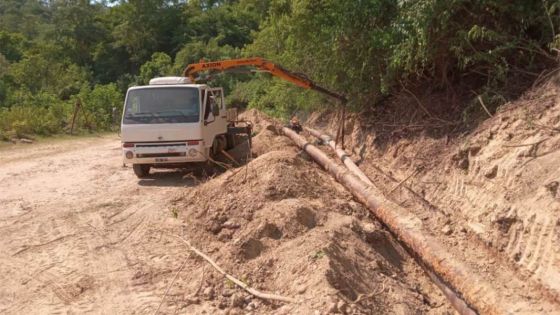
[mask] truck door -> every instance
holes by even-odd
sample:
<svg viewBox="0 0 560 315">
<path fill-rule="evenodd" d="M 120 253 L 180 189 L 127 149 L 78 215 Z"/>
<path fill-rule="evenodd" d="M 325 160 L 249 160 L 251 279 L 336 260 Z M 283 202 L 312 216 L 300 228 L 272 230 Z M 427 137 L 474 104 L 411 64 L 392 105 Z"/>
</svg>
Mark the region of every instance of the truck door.
<svg viewBox="0 0 560 315">
<path fill-rule="evenodd" d="M 225 134 L 227 131 L 227 124 L 225 104 L 223 97 L 223 88 L 213 88 L 211 89 L 207 89 L 204 97 L 203 126 L 203 139 L 205 142 L 206 147 L 210 147 L 216 135 Z"/>
</svg>

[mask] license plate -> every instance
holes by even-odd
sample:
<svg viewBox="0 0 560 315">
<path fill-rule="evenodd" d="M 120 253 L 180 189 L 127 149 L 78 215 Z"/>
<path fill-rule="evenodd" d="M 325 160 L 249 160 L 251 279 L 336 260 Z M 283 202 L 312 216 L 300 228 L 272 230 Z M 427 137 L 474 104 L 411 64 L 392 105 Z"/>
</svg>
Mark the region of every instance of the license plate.
<svg viewBox="0 0 560 315">
<path fill-rule="evenodd" d="M 168 161 L 168 158 L 156 158 L 155 161 L 158 162 L 164 162 Z"/>
</svg>

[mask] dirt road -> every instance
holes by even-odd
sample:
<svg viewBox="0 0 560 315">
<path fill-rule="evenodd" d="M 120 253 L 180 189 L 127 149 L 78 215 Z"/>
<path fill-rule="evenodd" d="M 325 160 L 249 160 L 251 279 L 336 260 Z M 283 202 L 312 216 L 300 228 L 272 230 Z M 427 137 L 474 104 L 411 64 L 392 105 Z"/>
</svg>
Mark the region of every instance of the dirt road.
<svg viewBox="0 0 560 315">
<path fill-rule="evenodd" d="M 25 145 L 0 150 L 0 284 L 0 314 L 31 314 L 82 313 L 90 311 L 108 314 L 145 313 L 156 309 L 165 290 L 165 282 L 172 278 L 171 270 L 176 270 L 187 254 L 182 247 L 164 246 L 169 238 L 162 236 L 168 231 L 177 231 L 179 223 L 172 215 L 171 195 L 192 183 L 179 173 L 138 181 L 130 167 L 123 168 L 120 156 L 120 142 L 116 135 L 39 144 Z M 158 275 L 159 265 L 163 268 L 164 277 Z"/>
</svg>

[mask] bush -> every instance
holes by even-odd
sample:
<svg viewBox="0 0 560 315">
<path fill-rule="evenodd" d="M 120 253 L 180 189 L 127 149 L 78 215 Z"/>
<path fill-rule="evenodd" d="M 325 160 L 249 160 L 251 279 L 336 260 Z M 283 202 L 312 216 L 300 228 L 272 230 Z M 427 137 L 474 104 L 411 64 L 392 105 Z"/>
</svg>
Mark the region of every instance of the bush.
<svg viewBox="0 0 560 315">
<path fill-rule="evenodd" d="M 112 126 L 116 125 L 122 113 L 123 101 L 124 97 L 115 83 L 105 85 L 97 85 L 91 90 L 87 87 L 82 90 L 79 95 L 85 112 L 88 117 L 89 127 L 99 131 L 104 130 L 110 130 Z M 85 122 L 82 114 L 80 118 L 81 125 L 83 126 Z"/>
<path fill-rule="evenodd" d="M 67 120 L 68 114 L 71 110 L 68 105 L 60 102 L 47 107 L 39 107 L 26 105 L 0 109 L 0 128 L 4 139 L 11 137 L 26 137 L 33 134 L 46 135 L 56 134 L 62 132 Z"/>
</svg>

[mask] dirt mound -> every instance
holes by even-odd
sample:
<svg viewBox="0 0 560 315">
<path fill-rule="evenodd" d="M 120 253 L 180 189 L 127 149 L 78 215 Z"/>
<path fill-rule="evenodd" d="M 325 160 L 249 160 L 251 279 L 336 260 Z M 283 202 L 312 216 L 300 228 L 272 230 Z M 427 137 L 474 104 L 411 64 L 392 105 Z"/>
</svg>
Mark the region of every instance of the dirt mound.
<svg viewBox="0 0 560 315">
<path fill-rule="evenodd" d="M 326 314 L 331 313 L 354 314 L 373 314 L 446 313 L 450 308 L 441 306 L 443 299 L 403 249 L 376 223 L 368 218 L 368 211 L 352 199 L 346 191 L 293 146 L 289 146 L 286 137 L 278 136 L 275 126 L 262 120 L 255 122 L 258 133 L 253 139 L 255 151 L 260 154 L 246 165 L 232 170 L 189 190 L 181 197 L 179 218 L 184 221 L 185 236 L 198 248 L 211 256 L 226 270 L 255 288 L 295 298 L 301 302 L 293 304 L 272 303 L 255 298 L 241 290 L 209 268 L 205 269 L 207 275 L 201 282 L 199 274 L 185 276 L 184 281 L 200 282 L 200 296 L 184 306 L 186 313 L 198 313 L 222 310 L 229 314 L 253 313 L 258 314 Z"/>
</svg>

